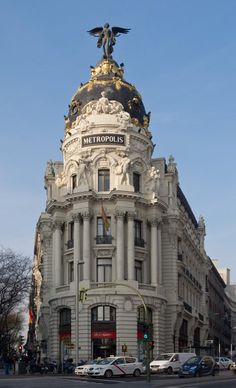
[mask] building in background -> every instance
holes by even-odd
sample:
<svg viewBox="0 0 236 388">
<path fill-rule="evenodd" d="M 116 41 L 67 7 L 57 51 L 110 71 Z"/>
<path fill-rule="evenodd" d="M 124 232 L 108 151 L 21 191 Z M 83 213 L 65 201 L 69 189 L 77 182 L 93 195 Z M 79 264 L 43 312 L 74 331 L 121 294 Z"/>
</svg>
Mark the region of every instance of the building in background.
<svg viewBox="0 0 236 388">
<path fill-rule="evenodd" d="M 150 126 L 150 113 L 147 114 L 141 97 L 135 87 L 124 79 L 124 67 L 116 63 L 110 55 L 105 55 L 91 70 L 91 79 L 79 88 L 72 98 L 65 122 L 64 138 L 61 145 L 63 161 L 48 161 L 45 175 L 45 187 L 47 195 L 46 210 L 41 213 L 36 229 L 36 259 L 31 306 L 34 312 L 34 323 L 35 337 L 42 356 L 61 362 L 66 358 L 85 359 L 100 357 L 121 353 L 123 349 L 142 360 L 145 356 L 145 306 L 147 310 L 150 327 L 149 338 L 154 341 L 153 356 L 160 352 L 184 351 L 194 348 L 199 350 L 204 346 L 209 334 L 206 283 L 206 279 L 210 266 L 204 248 L 205 225 L 202 217 L 197 221 L 181 189 L 175 160 L 172 156 L 166 161 L 163 157 L 152 158 L 154 147 Z M 78 300 L 82 289 L 87 290 L 85 302 Z"/>
</svg>

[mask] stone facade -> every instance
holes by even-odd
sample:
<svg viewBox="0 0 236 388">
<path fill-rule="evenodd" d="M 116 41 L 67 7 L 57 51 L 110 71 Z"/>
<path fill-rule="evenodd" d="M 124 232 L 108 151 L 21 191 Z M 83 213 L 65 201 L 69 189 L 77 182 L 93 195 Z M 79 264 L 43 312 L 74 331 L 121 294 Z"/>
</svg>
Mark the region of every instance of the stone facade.
<svg viewBox="0 0 236 388">
<path fill-rule="evenodd" d="M 174 159 L 170 157 L 167 163 L 164 158 L 151 159 L 154 148 L 151 132 L 148 127 L 150 115 L 144 116 L 141 124 L 131 116 L 141 95 L 121 103 L 120 93 L 125 90 L 124 97 L 130 90 L 135 91 L 134 87 L 123 80 L 123 72 L 114 61 L 104 59 L 92 71 L 92 79 L 81 89 L 90 91 L 98 85 L 104 85 L 104 89 L 97 98 L 93 97 L 82 106 L 79 100 L 72 99 L 70 112 L 76 111 L 76 119 L 66 118 L 64 138 L 62 144 L 63 162 L 48 162 L 45 174 L 45 186 L 47 194 L 46 211 L 41 214 L 37 226 L 37 234 L 40 238 L 42 283 L 40 293 L 41 298 L 37 315 L 36 336 L 39 342 L 44 344 L 43 355 L 59 361 L 66 356 L 76 360 L 121 353 L 122 345 L 126 343 L 128 353 L 141 359 L 145 357 L 143 334 L 145 327 L 144 305 L 147 309 L 151 328 L 150 336 L 154 343 L 153 355 L 165 351 L 178 351 L 202 346 L 208 335 L 205 284 L 206 275 L 209 267 L 204 248 L 205 227 L 203 217 L 197 222 L 179 185 L 178 173 Z M 109 99 L 109 82 L 115 87 L 118 95 L 117 99 Z M 87 289 L 87 297 L 83 303 L 79 299 L 81 289 Z M 104 77 L 101 82 L 101 73 Z"/>
</svg>

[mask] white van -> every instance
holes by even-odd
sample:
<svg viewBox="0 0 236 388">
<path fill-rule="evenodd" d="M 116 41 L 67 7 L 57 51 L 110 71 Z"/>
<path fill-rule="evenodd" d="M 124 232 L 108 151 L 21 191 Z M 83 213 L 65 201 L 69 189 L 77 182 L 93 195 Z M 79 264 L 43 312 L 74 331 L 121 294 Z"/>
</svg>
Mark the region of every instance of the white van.
<svg viewBox="0 0 236 388">
<path fill-rule="evenodd" d="M 157 356 L 155 360 L 153 360 L 150 364 L 150 371 L 153 373 L 167 372 L 169 374 L 176 373 L 185 361 L 186 361 L 197 354 L 194 353 L 164 353 L 158 356 Z"/>
</svg>

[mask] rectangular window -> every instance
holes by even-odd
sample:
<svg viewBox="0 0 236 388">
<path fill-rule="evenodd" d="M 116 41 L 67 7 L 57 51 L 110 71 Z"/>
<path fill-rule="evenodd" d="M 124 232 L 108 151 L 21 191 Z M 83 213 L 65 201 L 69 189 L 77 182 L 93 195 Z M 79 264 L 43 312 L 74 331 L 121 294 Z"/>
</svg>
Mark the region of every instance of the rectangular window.
<svg viewBox="0 0 236 388">
<path fill-rule="evenodd" d="M 107 217 L 107 227 L 105 226 L 104 221 L 102 217 L 97 217 L 97 232 L 96 243 L 99 244 L 110 244 L 112 243 L 111 228 L 111 217 Z"/>
<path fill-rule="evenodd" d="M 140 174 L 139 174 L 135 172 L 133 174 L 133 181 L 134 191 L 136 192 L 140 192 Z"/>
<path fill-rule="evenodd" d="M 72 175 L 71 180 L 72 178 L 72 189 L 75 189 L 77 185 L 77 176 L 76 175 Z"/>
<path fill-rule="evenodd" d="M 98 258 L 97 261 L 97 282 L 103 282 L 101 283 L 107 282 L 111 282 L 112 280 L 112 259 L 110 258 Z"/>
<path fill-rule="evenodd" d="M 140 283 L 142 283 L 142 261 L 138 260 L 135 260 L 135 280 L 139 282 Z"/>
<path fill-rule="evenodd" d="M 110 171 L 107 169 L 103 169 L 105 170 L 99 170 L 98 173 L 98 191 L 110 191 Z"/>
<path fill-rule="evenodd" d="M 73 248 L 74 244 L 74 222 L 69 222 L 68 227 L 68 236 L 67 247 L 68 249 Z"/>
<path fill-rule="evenodd" d="M 74 281 L 74 262 L 72 261 L 71 260 L 68 264 L 68 279 L 69 283 Z"/>
<path fill-rule="evenodd" d="M 137 246 L 144 247 L 144 241 L 142 237 L 142 221 L 136 220 L 134 221 L 135 235 L 135 246 Z"/>
</svg>

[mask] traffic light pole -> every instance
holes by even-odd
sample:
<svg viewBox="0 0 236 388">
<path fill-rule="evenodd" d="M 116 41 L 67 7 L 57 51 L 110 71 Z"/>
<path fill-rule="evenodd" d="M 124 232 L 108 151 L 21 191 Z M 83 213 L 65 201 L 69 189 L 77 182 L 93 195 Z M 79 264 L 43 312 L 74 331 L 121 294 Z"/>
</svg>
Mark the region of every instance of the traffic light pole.
<svg viewBox="0 0 236 388">
<path fill-rule="evenodd" d="M 145 321 L 148 328 L 148 332 L 150 332 L 150 327 L 148 314 L 148 310 L 143 297 L 139 291 L 135 288 L 129 285 L 121 283 L 110 283 L 108 284 L 104 284 L 101 286 L 96 287 L 96 289 L 101 288 L 108 288 L 118 286 L 122 286 L 130 289 L 134 291 L 134 292 L 140 299 L 143 305 L 145 314 Z M 150 351 L 148 341 L 145 342 L 146 346 L 146 368 L 147 382 L 150 383 Z M 80 299 L 80 301 L 83 302 L 82 298 L 83 299 L 86 297 L 86 292 L 92 289 L 90 288 L 88 289 L 83 289 L 82 292 L 83 296 Z"/>
</svg>

